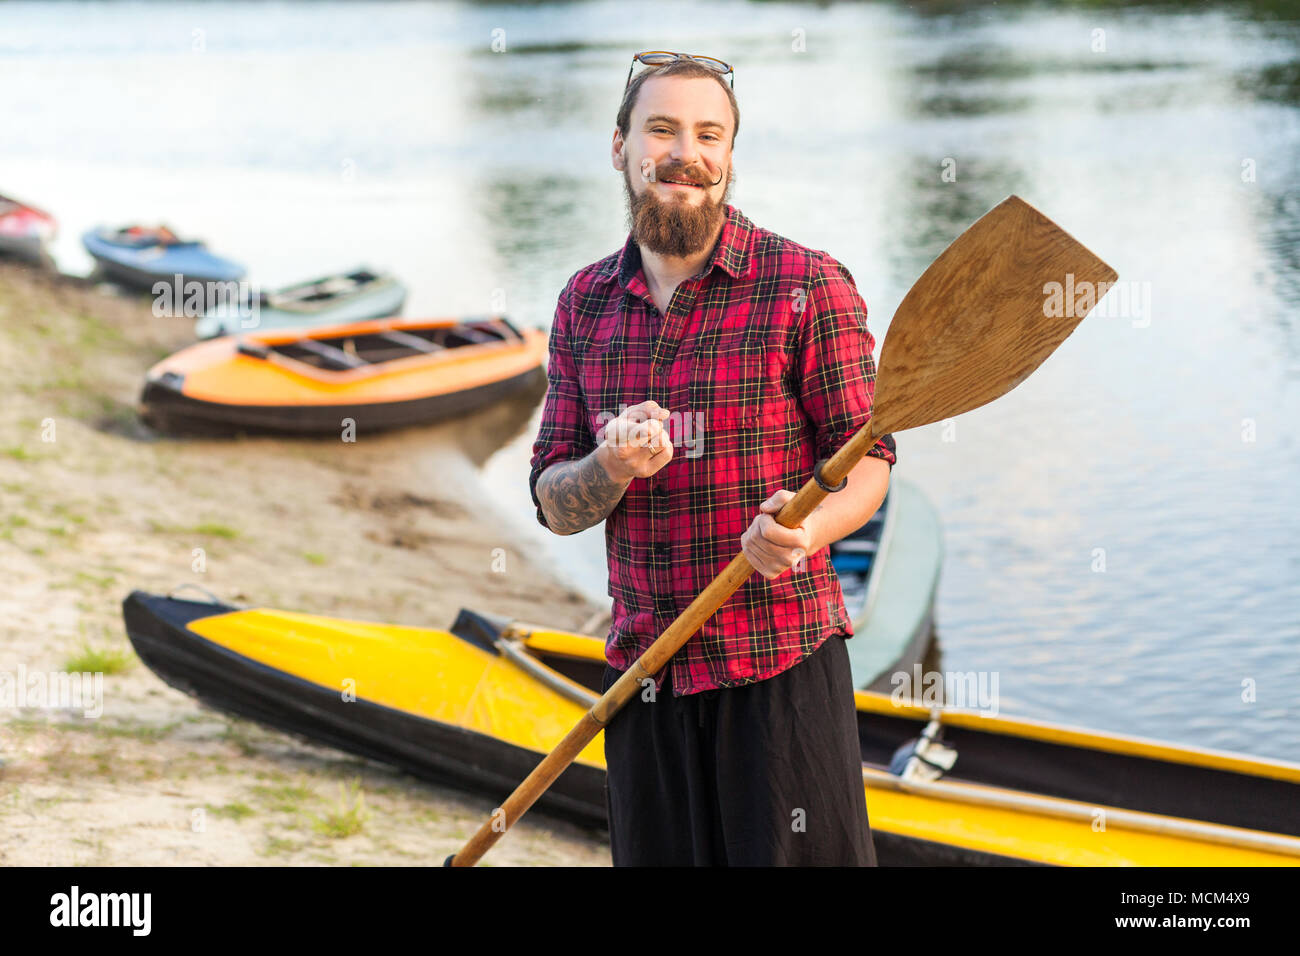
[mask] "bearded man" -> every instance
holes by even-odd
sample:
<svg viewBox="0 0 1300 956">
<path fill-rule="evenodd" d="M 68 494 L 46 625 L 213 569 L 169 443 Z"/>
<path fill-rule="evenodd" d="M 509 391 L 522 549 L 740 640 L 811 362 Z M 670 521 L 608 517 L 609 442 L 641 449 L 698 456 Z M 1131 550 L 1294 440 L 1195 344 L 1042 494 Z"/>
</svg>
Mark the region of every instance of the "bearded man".
<svg viewBox="0 0 1300 956">
<path fill-rule="evenodd" d="M 853 633 L 827 547 L 864 524 L 882 504 L 896 456 L 892 436 L 883 437 L 846 479 L 798 528 L 785 528 L 773 518 L 799 487 L 870 419 L 876 374 L 864 303 L 848 270 L 834 258 L 757 227 L 728 202 L 734 177 L 732 154 L 739 121 L 730 65 L 710 58 L 658 52 L 634 57 L 649 67 L 627 82 L 612 141 L 612 166 L 624 175 L 630 233 L 621 250 L 574 273 L 559 297 L 550 339 L 547 394 L 531 463 L 530 488 L 541 525 L 568 535 L 605 521 L 612 617 L 603 690 L 607 690 L 741 549 L 759 573 L 748 580 L 605 729 L 608 816 L 614 865 L 876 865 L 862 780 L 852 682 L 845 640 Z"/>
</svg>

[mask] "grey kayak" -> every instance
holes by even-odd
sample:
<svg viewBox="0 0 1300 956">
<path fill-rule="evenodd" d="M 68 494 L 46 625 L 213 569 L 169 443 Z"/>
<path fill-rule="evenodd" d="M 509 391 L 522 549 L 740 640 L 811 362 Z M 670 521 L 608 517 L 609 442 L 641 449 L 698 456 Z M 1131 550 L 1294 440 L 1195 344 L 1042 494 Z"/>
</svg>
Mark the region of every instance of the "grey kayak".
<svg viewBox="0 0 1300 956">
<path fill-rule="evenodd" d="M 195 332 L 202 339 L 257 330 L 334 325 L 387 317 L 399 314 L 406 299 L 406 288 L 391 275 L 364 268 L 295 284 L 270 293 L 262 293 L 249 301 L 220 303 L 196 321 Z"/>
</svg>

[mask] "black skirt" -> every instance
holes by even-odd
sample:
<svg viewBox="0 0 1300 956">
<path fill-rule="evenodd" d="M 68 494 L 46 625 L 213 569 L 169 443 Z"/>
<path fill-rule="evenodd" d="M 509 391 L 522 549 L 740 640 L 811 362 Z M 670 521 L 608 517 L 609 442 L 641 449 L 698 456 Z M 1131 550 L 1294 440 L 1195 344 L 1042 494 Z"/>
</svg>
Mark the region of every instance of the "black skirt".
<svg viewBox="0 0 1300 956">
<path fill-rule="evenodd" d="M 744 686 L 673 697 L 669 675 L 658 693 L 651 687 L 631 700 L 604 731 L 607 773 L 606 794 L 614 866 L 732 865 L 873 866 L 877 863 L 867 815 L 851 676 L 845 639 L 837 634 L 827 638 L 814 653 L 780 675 Z M 602 690 L 607 690 L 622 674 L 607 665 Z"/>
</svg>

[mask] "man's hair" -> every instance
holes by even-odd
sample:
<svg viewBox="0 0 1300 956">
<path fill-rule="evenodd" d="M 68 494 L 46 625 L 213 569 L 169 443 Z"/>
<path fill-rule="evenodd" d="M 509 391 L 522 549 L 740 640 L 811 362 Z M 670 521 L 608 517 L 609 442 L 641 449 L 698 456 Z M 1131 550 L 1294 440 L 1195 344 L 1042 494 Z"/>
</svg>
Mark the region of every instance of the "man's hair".
<svg viewBox="0 0 1300 956">
<path fill-rule="evenodd" d="M 646 80 L 657 77 L 672 76 L 687 78 L 704 77 L 713 79 L 720 84 L 727 96 L 733 115 L 733 129 L 731 145 L 733 149 L 739 126 L 739 111 L 734 92 L 728 82 L 721 73 L 693 60 L 677 59 L 663 65 L 648 68 L 635 76 L 626 90 L 616 118 L 616 124 L 625 140 L 628 136 L 631 116 L 641 87 Z"/>
</svg>

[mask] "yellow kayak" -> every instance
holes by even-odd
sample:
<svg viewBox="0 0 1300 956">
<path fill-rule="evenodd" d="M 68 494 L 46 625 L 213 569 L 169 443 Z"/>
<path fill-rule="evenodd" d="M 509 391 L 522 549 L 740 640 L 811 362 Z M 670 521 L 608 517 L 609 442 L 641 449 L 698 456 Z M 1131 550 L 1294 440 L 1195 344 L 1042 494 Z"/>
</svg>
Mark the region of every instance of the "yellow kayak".
<svg viewBox="0 0 1300 956">
<path fill-rule="evenodd" d="M 898 703 L 887 694 L 857 692 L 864 788 L 881 865 L 1046 865 L 1249 866 L 1300 865 L 1300 765 L 1040 722 Z M 426 629 L 187 600 L 135 591 L 123 602 L 127 632 L 142 660 L 164 680 L 212 706 L 436 780 L 503 799 L 582 716 L 604 671 L 602 640 L 463 611 L 449 630 Z M 592 825 L 605 824 L 603 743 L 599 736 L 541 799 L 537 808 Z"/>
</svg>

